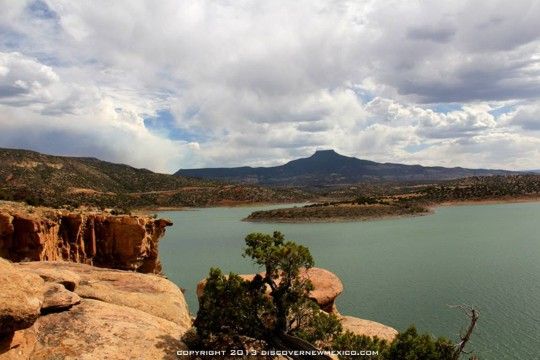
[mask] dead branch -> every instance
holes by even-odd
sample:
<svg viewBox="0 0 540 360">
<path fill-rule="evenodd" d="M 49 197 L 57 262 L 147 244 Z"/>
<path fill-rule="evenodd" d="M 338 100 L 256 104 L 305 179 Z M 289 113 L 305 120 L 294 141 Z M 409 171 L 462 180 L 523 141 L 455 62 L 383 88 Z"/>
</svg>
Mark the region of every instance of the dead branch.
<svg viewBox="0 0 540 360">
<path fill-rule="evenodd" d="M 456 348 L 454 352 L 454 359 L 459 360 L 462 354 L 469 354 L 465 350 L 465 348 L 470 339 L 475 327 L 479 317 L 479 312 L 474 307 L 467 305 L 452 305 L 451 308 L 459 308 L 470 318 L 470 322 L 468 328 L 464 334 L 460 334 L 460 341 L 456 344 Z"/>
</svg>

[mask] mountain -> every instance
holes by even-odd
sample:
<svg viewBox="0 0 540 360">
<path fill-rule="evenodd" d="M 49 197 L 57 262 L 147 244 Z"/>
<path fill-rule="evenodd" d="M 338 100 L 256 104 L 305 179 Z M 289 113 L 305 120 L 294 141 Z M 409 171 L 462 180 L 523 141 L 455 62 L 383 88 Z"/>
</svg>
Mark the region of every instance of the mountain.
<svg viewBox="0 0 540 360">
<path fill-rule="evenodd" d="M 87 205 L 121 208 L 203 206 L 223 203 L 246 202 L 278 202 L 304 199 L 305 195 L 300 192 L 261 188 L 256 186 L 232 185 L 206 180 L 156 173 L 146 169 L 138 169 L 127 165 L 111 163 L 94 158 L 54 156 L 26 150 L 0 148 L 0 200 L 16 200 L 38 205 L 57 206 L 70 205 L 74 206 Z"/>
<path fill-rule="evenodd" d="M 312 156 L 291 161 L 283 165 L 272 167 L 203 168 L 199 169 L 182 169 L 175 173 L 176 175 L 218 180 L 241 183 L 290 186 L 309 186 L 342 185 L 368 181 L 419 181 L 448 180 L 471 176 L 502 175 L 510 174 L 513 172 L 502 170 L 468 169 L 457 167 L 452 168 L 438 167 L 426 167 L 419 165 L 409 165 L 389 163 L 380 163 L 341 155 L 332 150 L 321 150 L 315 152 Z"/>
</svg>

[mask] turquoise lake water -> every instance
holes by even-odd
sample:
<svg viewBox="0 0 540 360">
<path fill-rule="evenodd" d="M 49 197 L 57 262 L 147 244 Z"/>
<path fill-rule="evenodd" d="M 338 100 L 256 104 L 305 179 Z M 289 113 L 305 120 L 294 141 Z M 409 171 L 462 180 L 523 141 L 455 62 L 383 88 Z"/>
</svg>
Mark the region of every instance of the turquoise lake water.
<svg viewBox="0 0 540 360">
<path fill-rule="evenodd" d="M 224 272 L 250 273 L 259 270 L 241 256 L 245 235 L 251 232 L 269 232 L 280 230 L 290 239 L 309 247 L 318 267 L 326 268 L 337 274 L 344 284 L 345 291 L 337 300 L 338 309 L 343 314 L 374 320 L 404 330 L 411 324 L 434 335 L 456 339 L 459 331 L 468 324 L 468 320 L 458 309 L 452 309 L 447 305 L 462 304 L 474 305 L 480 312 L 480 319 L 471 346 L 482 359 L 540 359 L 540 202 L 532 203 L 439 207 L 433 215 L 419 217 L 360 222 L 317 224 L 269 224 L 244 222 L 240 220 L 255 210 L 279 207 L 269 206 L 227 208 L 211 208 L 188 211 L 162 212 L 158 216 L 170 218 L 174 223 L 160 243 L 160 254 L 165 274 L 174 282 L 184 289 L 191 312 L 197 312 L 196 283 L 207 275 L 210 267 L 220 267 Z"/>
</svg>

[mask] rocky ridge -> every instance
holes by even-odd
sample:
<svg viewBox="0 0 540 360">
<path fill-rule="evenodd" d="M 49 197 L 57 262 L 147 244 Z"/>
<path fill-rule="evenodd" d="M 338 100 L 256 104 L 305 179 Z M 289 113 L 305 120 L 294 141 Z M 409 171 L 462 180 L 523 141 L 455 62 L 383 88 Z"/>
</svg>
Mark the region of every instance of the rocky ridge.
<svg viewBox="0 0 540 360">
<path fill-rule="evenodd" d="M 290 189 L 275 189 L 249 185 L 234 185 L 218 182 L 152 172 L 146 169 L 139 169 L 123 164 L 116 164 L 93 158 L 54 156 L 27 150 L 0 148 L 0 200 L 23 201 L 29 204 L 56 207 L 67 205 L 78 207 L 82 205 L 101 207 L 117 207 L 125 209 L 174 208 L 265 202 L 293 202 L 304 201 L 313 196 L 301 191 Z"/>
</svg>

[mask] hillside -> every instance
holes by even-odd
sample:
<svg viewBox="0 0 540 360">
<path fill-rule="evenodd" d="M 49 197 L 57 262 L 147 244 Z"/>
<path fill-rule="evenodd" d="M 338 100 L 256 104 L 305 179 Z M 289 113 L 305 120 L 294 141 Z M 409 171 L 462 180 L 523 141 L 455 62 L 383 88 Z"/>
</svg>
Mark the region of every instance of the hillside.
<svg viewBox="0 0 540 360">
<path fill-rule="evenodd" d="M 140 208 L 199 206 L 241 202 L 267 202 L 294 201 L 304 199 L 306 194 L 292 190 L 274 190 L 254 186 L 232 185 L 211 181 L 157 173 L 144 169 L 138 169 L 127 165 L 110 163 L 93 158 L 67 157 L 47 155 L 32 151 L 12 149 L 0 149 L 0 200 L 26 201 L 31 204 L 52 206 L 56 207 L 66 205 L 76 206 L 83 205 L 90 205 L 103 207 Z"/>
<path fill-rule="evenodd" d="M 341 155 L 332 150 L 316 151 L 312 156 L 291 161 L 281 166 L 267 167 L 210 168 L 198 169 L 180 169 L 176 175 L 248 184 L 278 185 L 287 186 L 313 186 L 346 185 L 362 182 L 383 181 L 433 181 L 448 180 L 472 176 L 505 175 L 513 172 L 501 170 L 469 169 L 458 167 L 451 168 L 439 167 L 426 167 L 419 165 L 409 165 L 389 163 L 380 163 Z"/>
<path fill-rule="evenodd" d="M 498 176 L 482 177 L 473 177 L 450 181 L 431 186 L 427 186 L 418 191 L 422 198 L 435 203 L 446 202 L 475 201 L 505 199 L 537 199 L 540 195 L 540 175 L 536 174 L 528 174 L 526 175 Z"/>
</svg>

